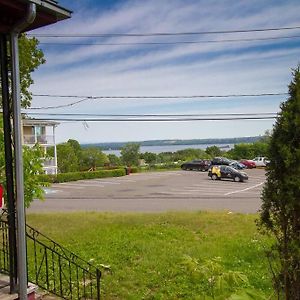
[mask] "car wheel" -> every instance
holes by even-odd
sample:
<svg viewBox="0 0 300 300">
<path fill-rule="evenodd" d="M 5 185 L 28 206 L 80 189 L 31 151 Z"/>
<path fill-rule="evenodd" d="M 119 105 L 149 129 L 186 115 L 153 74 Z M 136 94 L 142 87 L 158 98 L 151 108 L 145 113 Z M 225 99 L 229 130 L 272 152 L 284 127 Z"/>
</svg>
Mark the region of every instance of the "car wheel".
<svg viewBox="0 0 300 300">
<path fill-rule="evenodd" d="M 236 182 L 240 182 L 241 181 L 240 177 L 236 176 L 234 178 L 235 183 Z"/>
<path fill-rule="evenodd" d="M 219 177 L 215 174 L 212 174 L 211 179 L 213 180 L 217 180 L 218 178 Z"/>
</svg>

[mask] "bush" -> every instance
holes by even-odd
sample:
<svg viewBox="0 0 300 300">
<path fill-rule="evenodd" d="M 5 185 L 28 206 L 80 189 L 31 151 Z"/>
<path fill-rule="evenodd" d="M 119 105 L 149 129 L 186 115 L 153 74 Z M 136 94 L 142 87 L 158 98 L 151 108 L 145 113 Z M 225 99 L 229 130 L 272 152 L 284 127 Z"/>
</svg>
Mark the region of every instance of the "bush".
<svg viewBox="0 0 300 300">
<path fill-rule="evenodd" d="M 103 178 L 112 177 L 116 177 L 125 176 L 125 169 L 116 169 L 112 170 L 105 170 L 89 172 L 78 172 L 62 173 L 55 175 L 39 175 L 39 179 L 41 182 L 58 183 L 73 181 L 75 181 L 85 179 Z"/>
</svg>

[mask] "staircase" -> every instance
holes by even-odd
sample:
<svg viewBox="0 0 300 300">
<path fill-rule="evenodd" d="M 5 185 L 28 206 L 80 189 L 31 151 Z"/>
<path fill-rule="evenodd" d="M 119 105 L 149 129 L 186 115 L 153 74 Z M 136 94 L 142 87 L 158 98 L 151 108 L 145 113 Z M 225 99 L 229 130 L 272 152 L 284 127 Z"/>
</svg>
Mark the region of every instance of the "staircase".
<svg viewBox="0 0 300 300">
<path fill-rule="evenodd" d="M 41 233 L 30 226 L 26 224 L 27 250 L 28 280 L 36 285 L 40 288 L 58 297 L 69 300 L 94 299 L 100 299 L 100 285 L 101 271 L 89 263 Z M 8 222 L 3 213 L 0 219 L 0 273 L 9 275 L 9 260 L 8 237 Z M 50 296 L 40 297 L 45 300 L 48 298 Z"/>
</svg>

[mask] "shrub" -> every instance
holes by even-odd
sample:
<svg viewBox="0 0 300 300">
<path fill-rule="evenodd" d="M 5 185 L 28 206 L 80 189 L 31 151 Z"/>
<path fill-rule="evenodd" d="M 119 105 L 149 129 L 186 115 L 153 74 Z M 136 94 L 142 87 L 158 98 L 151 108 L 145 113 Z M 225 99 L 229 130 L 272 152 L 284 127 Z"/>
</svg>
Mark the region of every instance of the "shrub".
<svg viewBox="0 0 300 300">
<path fill-rule="evenodd" d="M 115 169 L 113 170 L 105 170 L 89 172 L 78 172 L 62 173 L 55 175 L 39 175 L 39 179 L 41 182 L 58 183 L 73 181 L 75 181 L 85 179 L 103 178 L 112 177 L 117 177 L 124 176 L 125 174 L 125 169 Z"/>
</svg>

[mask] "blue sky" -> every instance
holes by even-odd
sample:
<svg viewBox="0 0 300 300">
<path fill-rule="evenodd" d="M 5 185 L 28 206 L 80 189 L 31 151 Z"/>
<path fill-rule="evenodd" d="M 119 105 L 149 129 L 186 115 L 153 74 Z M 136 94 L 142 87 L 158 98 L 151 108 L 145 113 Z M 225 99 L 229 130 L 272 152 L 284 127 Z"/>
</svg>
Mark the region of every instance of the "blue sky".
<svg viewBox="0 0 300 300">
<path fill-rule="evenodd" d="M 156 45 L 112 45 L 108 46 L 90 45 L 48 45 L 43 43 L 117 43 L 195 41 L 275 37 L 300 35 L 300 29 L 286 31 L 260 32 L 193 36 L 149 37 L 61 38 L 39 38 L 47 61 L 33 76 L 35 82 L 31 89 L 34 94 L 45 94 L 106 96 L 201 95 L 245 94 L 277 92 L 287 92 L 287 86 L 291 79 L 291 69 L 296 67 L 300 60 L 300 38 L 245 42 Z M 74 11 L 72 19 L 31 32 L 36 33 L 85 34 L 120 33 L 195 32 L 299 26 L 300 1 L 231 1 L 172 0 L 134 1 L 66 1 L 58 1 L 63 6 Z M 273 120 L 239 121 L 147 122 L 86 122 L 62 122 L 57 129 L 57 141 L 62 142 L 70 138 L 85 142 L 130 141 L 156 139 L 170 139 L 215 138 L 259 135 L 272 128 Z M 279 103 L 285 100 L 285 96 L 272 96 L 274 97 L 210 99 L 182 99 L 90 100 L 67 108 L 38 111 L 56 113 L 131 114 L 178 114 L 245 113 L 279 112 Z M 77 99 L 48 98 L 34 97 L 32 107 L 60 105 L 70 103 Z"/>
</svg>

